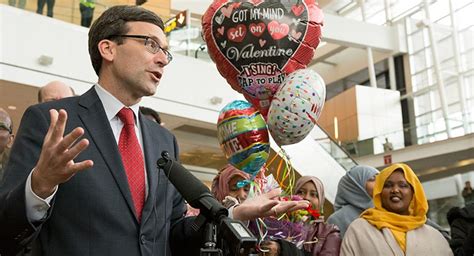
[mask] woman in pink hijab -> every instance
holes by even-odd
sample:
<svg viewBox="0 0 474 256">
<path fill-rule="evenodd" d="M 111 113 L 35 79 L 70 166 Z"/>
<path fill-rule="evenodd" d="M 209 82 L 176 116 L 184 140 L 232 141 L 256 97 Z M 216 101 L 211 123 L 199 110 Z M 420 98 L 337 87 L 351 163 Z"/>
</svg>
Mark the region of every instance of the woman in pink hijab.
<svg viewBox="0 0 474 256">
<path fill-rule="evenodd" d="M 211 191 L 216 199 L 224 205 L 228 209 L 241 203 L 247 198 L 249 189 L 249 184 L 243 184 L 246 186 L 238 186 L 242 184 L 238 182 L 240 182 L 249 179 L 250 175 L 244 172 L 237 169 L 228 163 L 224 168 L 222 168 L 213 180 L 212 184 Z M 195 216 L 199 215 L 200 211 L 192 207 L 188 203 L 187 208 L 188 208 L 186 216 Z"/>
<path fill-rule="evenodd" d="M 241 182 L 250 179 L 250 175 L 237 169 L 228 163 L 218 174 L 213 180 L 211 190 L 217 200 L 221 201 L 227 209 L 233 206 L 237 206 L 247 199 L 249 188 L 249 183 Z M 297 255 L 292 253 L 297 248 L 289 242 L 282 240 L 276 241 L 263 241 L 260 247 L 267 250 L 267 252 L 258 255 L 272 256 L 281 255 Z M 292 251 L 289 253 L 285 253 L 285 251 Z"/>
<path fill-rule="evenodd" d="M 227 164 L 224 168 L 220 170 L 217 176 L 213 179 L 211 190 L 214 195 L 218 201 L 222 202 L 226 208 L 242 203 L 247 198 L 249 190 L 249 184 L 245 184 L 244 181 L 250 179 L 250 175 L 236 168 L 229 164 Z"/>
</svg>

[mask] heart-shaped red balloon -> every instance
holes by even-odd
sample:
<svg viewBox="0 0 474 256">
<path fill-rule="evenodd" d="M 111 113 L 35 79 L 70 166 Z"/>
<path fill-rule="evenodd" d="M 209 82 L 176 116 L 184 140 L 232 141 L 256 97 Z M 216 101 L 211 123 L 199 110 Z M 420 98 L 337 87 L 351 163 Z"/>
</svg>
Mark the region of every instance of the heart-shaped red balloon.
<svg viewBox="0 0 474 256">
<path fill-rule="evenodd" d="M 207 44 L 209 53 L 221 74 L 236 91 L 243 93 L 247 100 L 253 104 L 266 117 L 272 98 L 287 74 L 305 67 L 311 60 L 320 40 L 323 15 L 314 0 L 215 0 L 210 6 L 202 18 L 203 36 Z"/>
</svg>

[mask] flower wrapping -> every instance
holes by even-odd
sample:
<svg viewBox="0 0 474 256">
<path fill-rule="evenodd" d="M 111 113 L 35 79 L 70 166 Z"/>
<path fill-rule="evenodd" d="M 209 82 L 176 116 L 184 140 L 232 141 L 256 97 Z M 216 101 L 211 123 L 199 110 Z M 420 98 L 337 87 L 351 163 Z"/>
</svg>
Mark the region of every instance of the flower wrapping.
<svg viewBox="0 0 474 256">
<path fill-rule="evenodd" d="M 253 233 L 265 240 L 274 240 L 283 239 L 293 243 L 300 249 L 302 249 L 304 244 L 313 232 L 315 227 L 313 223 L 321 218 L 318 210 L 314 209 L 309 206 L 308 208 L 287 213 L 279 218 L 269 217 L 263 219 L 263 225 L 258 226 L 258 223 L 252 223 L 249 227 Z M 282 197 L 282 201 L 299 201 L 303 199 L 298 196 Z M 262 237 L 262 229 L 266 229 L 266 236 Z"/>
</svg>

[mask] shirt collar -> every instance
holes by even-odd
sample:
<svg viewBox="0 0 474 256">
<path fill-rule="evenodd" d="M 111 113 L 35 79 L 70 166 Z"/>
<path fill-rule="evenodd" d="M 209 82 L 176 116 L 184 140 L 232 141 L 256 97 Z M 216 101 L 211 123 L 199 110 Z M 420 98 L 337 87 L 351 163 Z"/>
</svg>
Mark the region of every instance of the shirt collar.
<svg viewBox="0 0 474 256">
<path fill-rule="evenodd" d="M 110 121 L 115 118 L 117 114 L 122 108 L 127 107 L 116 98 L 97 83 L 94 88 L 95 88 L 97 94 L 102 103 L 108 119 L 110 123 Z M 137 120 L 139 112 L 139 105 L 138 103 L 127 108 L 131 108 L 134 113 L 135 123 L 138 124 L 138 120 Z"/>
</svg>

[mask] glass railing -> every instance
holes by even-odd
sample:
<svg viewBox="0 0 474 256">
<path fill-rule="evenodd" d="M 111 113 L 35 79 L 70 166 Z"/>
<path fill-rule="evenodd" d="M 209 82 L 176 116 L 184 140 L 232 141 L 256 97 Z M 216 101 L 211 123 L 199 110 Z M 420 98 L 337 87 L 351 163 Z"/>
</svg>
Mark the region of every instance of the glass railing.
<svg viewBox="0 0 474 256">
<path fill-rule="evenodd" d="M 191 24 L 190 28 L 185 27 L 183 28 L 177 29 L 168 34 L 169 43 L 171 52 L 188 56 L 211 62 L 211 60 L 208 54 L 206 45 L 201 36 L 201 24 L 200 15 L 192 14 L 190 25 Z M 81 15 L 79 9 L 79 1 L 65 0 L 63 1 L 56 1 L 53 10 L 53 18 L 77 25 L 81 25 Z M 149 1 L 142 5 L 142 6 L 157 13 L 163 20 L 165 23 L 172 15 L 174 18 L 174 15 L 166 4 L 167 1 L 159 1 L 159 4 Z M 37 1 L 25 0 L 0 0 L 0 4 L 8 5 L 13 4 L 18 8 L 35 13 L 37 10 Z M 102 14 L 107 9 L 112 6 L 123 4 L 131 4 L 120 0 L 103 0 L 101 1 L 96 1 L 93 16 L 94 20 Z M 47 15 L 47 5 L 45 5 L 43 9 L 43 15 Z"/>
<path fill-rule="evenodd" d="M 202 32 L 201 23 L 200 19 L 195 18 L 191 18 L 191 25 L 188 29 L 187 27 L 176 30 L 170 32 L 168 36 L 170 50 L 174 53 L 180 54 L 202 60 L 212 62 L 209 55 L 207 50 L 207 46 L 203 39 L 201 34 Z"/>
<path fill-rule="evenodd" d="M 81 16 L 79 8 L 79 1 L 69 0 L 56 0 L 53 9 L 53 18 L 77 25 L 81 25 Z M 141 6 L 156 13 L 166 21 L 170 16 L 170 1 L 163 1 L 148 1 Z M 134 2 L 119 0 L 95 0 L 95 8 L 93 14 L 93 20 L 100 16 L 104 11 L 110 7 L 117 5 L 133 4 Z M 27 11 L 33 12 L 37 11 L 38 2 L 30 0 L 0 0 L 0 4 L 9 5 L 14 5 L 15 7 L 23 9 Z M 47 4 L 45 4 L 43 10 L 43 15 L 47 15 Z M 20 6 L 23 4 L 24 2 L 24 6 Z"/>
<path fill-rule="evenodd" d="M 320 144 L 323 149 L 334 158 L 335 161 L 340 165 L 347 171 L 348 171 L 357 164 L 356 162 L 345 149 L 340 146 L 325 130 L 318 125 L 316 125 L 311 134 L 314 140 Z"/>
<path fill-rule="evenodd" d="M 368 155 L 373 155 L 395 150 L 402 149 L 408 146 L 427 144 L 448 139 L 448 135 L 446 131 L 444 118 L 439 118 L 434 121 L 414 126 L 405 127 L 401 130 L 392 131 L 362 140 L 354 141 L 349 141 L 341 143 L 342 147 L 353 157 L 360 157 Z M 462 120 L 456 119 L 448 119 L 451 126 L 451 138 L 459 137 L 469 134 L 469 133 L 465 131 Z M 474 129 L 474 121 L 469 123 L 471 134 Z"/>
</svg>

